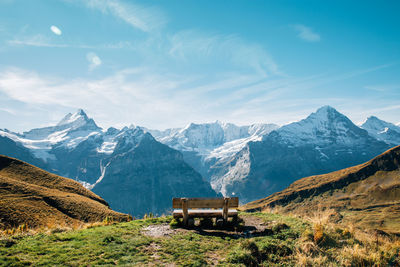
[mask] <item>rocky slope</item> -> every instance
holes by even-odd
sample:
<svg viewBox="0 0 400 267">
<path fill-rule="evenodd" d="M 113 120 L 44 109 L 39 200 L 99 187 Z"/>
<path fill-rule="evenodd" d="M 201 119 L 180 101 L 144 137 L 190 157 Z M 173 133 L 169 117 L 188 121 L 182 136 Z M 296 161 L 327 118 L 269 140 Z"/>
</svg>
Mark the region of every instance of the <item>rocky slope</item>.
<svg viewBox="0 0 400 267">
<path fill-rule="evenodd" d="M 120 141 L 117 145 L 117 151 L 121 151 L 121 146 L 126 146 L 123 153 L 119 153 L 110 157 L 104 162 L 105 166 L 102 174 L 103 178 L 94 186 L 93 191 L 106 199 L 114 209 L 119 210 L 140 216 L 150 212 L 160 215 L 170 210 L 172 205 L 171 201 L 173 197 L 214 197 L 218 195 L 211 189 L 210 184 L 202 179 L 201 175 L 196 172 L 184 161 L 181 153 L 165 145 L 158 142 L 148 133 L 143 134 L 139 142 Z"/>
<path fill-rule="evenodd" d="M 261 210 L 279 206 L 281 212 L 295 213 L 303 215 L 309 215 L 318 209 L 322 210 L 327 208 L 336 210 L 338 218 L 346 222 L 354 223 L 365 228 L 379 229 L 388 232 L 400 234 L 400 146 L 397 146 L 367 162 L 359 165 L 334 172 L 326 174 L 304 178 L 297 181 L 284 190 L 274 194 L 266 198 L 246 204 L 242 209 L 248 211 Z"/>
<path fill-rule="evenodd" d="M 85 188 L 77 182 L 70 179 L 51 174 L 34 166 L 15 159 L 0 155 L 0 228 L 8 228 L 15 227 L 22 224 L 26 224 L 32 228 L 44 226 L 63 226 L 75 224 L 83 222 L 92 222 L 101 221 L 109 216 L 118 221 L 125 221 L 131 219 L 128 215 L 116 212 L 110 209 L 107 203 L 101 198 Z"/>
</svg>

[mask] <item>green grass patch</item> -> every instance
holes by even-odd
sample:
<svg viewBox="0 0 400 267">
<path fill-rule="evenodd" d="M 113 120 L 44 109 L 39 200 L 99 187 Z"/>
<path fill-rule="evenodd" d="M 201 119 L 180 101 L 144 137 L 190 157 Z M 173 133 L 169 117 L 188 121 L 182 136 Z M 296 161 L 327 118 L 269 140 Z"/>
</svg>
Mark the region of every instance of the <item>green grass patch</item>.
<svg viewBox="0 0 400 267">
<path fill-rule="evenodd" d="M 161 266 L 172 263 L 178 266 L 203 266 L 217 263 L 221 266 L 293 266 L 299 263 L 306 265 L 343 265 L 377 261 L 381 265 L 389 264 L 396 265 L 399 261 L 398 254 L 400 250 L 394 247 L 389 249 L 379 248 L 374 251 L 374 243 L 369 244 L 357 239 L 345 229 L 335 229 L 331 231 L 324 229 L 322 241 L 318 244 L 313 241 L 315 233 L 311 224 L 301 219 L 277 214 L 259 213 L 248 214 L 241 212 L 240 217 L 252 216 L 263 222 L 270 229 L 266 235 L 255 237 L 238 237 L 223 235 L 202 234 L 193 230 L 177 230 L 169 236 L 155 237 L 143 235 L 143 228 L 155 224 L 170 224 L 174 227 L 178 227 L 172 222 L 172 217 L 150 218 L 128 222 L 93 227 L 86 229 L 61 232 L 57 231 L 49 234 L 38 234 L 31 236 L 9 236 L 0 240 L 0 266 L 26 266 L 30 265 L 41 266 L 66 266 L 130 265 L 147 265 L 151 264 Z"/>
</svg>

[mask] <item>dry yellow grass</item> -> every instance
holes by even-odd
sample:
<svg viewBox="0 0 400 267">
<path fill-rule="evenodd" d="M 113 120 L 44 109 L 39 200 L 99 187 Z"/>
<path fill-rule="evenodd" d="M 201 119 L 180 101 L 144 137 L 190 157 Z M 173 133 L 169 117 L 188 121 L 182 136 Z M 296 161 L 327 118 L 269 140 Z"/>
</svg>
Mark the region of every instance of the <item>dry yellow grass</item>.
<svg viewBox="0 0 400 267">
<path fill-rule="evenodd" d="M 116 212 L 110 209 L 105 201 L 101 198 L 85 188 L 77 182 L 70 179 L 51 174 L 34 166 L 28 164 L 18 160 L 0 155 L 0 229 L 16 228 L 23 224 L 28 229 L 41 228 L 46 228 L 51 229 L 59 227 L 70 227 L 75 228 L 84 223 L 91 222 L 102 221 L 107 217 L 111 217 L 117 221 L 125 221 L 130 219 L 129 215 Z"/>
</svg>

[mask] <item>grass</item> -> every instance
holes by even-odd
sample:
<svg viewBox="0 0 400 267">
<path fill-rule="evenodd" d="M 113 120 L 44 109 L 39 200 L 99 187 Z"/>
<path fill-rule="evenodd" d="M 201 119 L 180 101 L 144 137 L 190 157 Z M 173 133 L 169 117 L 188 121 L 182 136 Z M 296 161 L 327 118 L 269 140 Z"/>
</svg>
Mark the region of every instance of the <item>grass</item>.
<svg viewBox="0 0 400 267">
<path fill-rule="evenodd" d="M 268 235 L 248 238 L 234 238 L 228 235 L 205 235 L 193 230 L 176 230 L 171 236 L 152 237 L 143 234 L 143 228 L 153 224 L 167 224 L 173 221 L 171 217 L 150 218 L 128 222 L 116 223 L 106 220 L 102 223 L 87 225 L 84 229 L 71 230 L 55 229 L 51 231 L 29 234 L 19 232 L 13 235 L 3 235 L 0 240 L 0 266 L 46 265 L 57 266 L 140 265 L 155 265 L 164 266 L 168 264 L 174 264 L 178 266 L 203 266 L 208 265 L 231 266 L 291 266 L 295 265 L 312 266 L 361 266 L 378 265 L 383 266 L 400 264 L 400 241 L 381 236 L 377 244 L 375 237 L 364 233 L 355 232 L 351 229 L 339 228 L 335 225 L 320 220 L 318 228 L 321 238 L 315 241 L 317 220 L 306 220 L 299 218 L 270 213 L 240 213 L 242 218 L 251 217 L 263 221 L 269 230 Z"/>
</svg>

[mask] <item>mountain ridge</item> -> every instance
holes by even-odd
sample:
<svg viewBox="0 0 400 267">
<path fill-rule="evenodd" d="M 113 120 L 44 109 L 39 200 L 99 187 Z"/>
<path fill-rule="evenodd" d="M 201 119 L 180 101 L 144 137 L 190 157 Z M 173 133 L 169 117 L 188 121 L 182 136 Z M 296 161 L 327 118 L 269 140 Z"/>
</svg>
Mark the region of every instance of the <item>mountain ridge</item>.
<svg viewBox="0 0 400 267">
<path fill-rule="evenodd" d="M 231 123 L 217 122 L 201 124 L 192 123 L 183 128 L 176 128 L 159 131 L 133 125 L 119 129 L 111 127 L 106 130 L 101 129 L 83 110 L 67 114 L 56 126 L 34 129 L 24 134 L 41 133 L 46 136 L 44 140 L 21 139 L 22 135 L 0 129 L 0 135 L 15 140 L 15 146 L 20 146 L 28 160 L 34 160 L 36 155 L 42 156 L 46 169 L 61 175 L 73 178 L 91 189 L 108 180 L 110 164 L 117 164 L 112 158 L 121 154 L 133 152 L 143 136 L 148 134 L 156 142 L 160 142 L 183 153 L 183 160 L 170 154 L 173 159 L 186 163 L 209 182 L 214 190 L 226 196 L 239 196 L 242 203 L 254 200 L 283 189 L 296 179 L 306 176 L 320 174 L 344 168 L 364 162 L 381 153 L 393 145 L 383 140 L 379 140 L 366 130 L 355 125 L 346 116 L 329 106 L 324 106 L 302 120 L 279 127 L 276 125 L 263 123 L 246 126 L 237 126 Z M 198 178 L 198 183 L 203 184 L 202 179 Z"/>
</svg>

